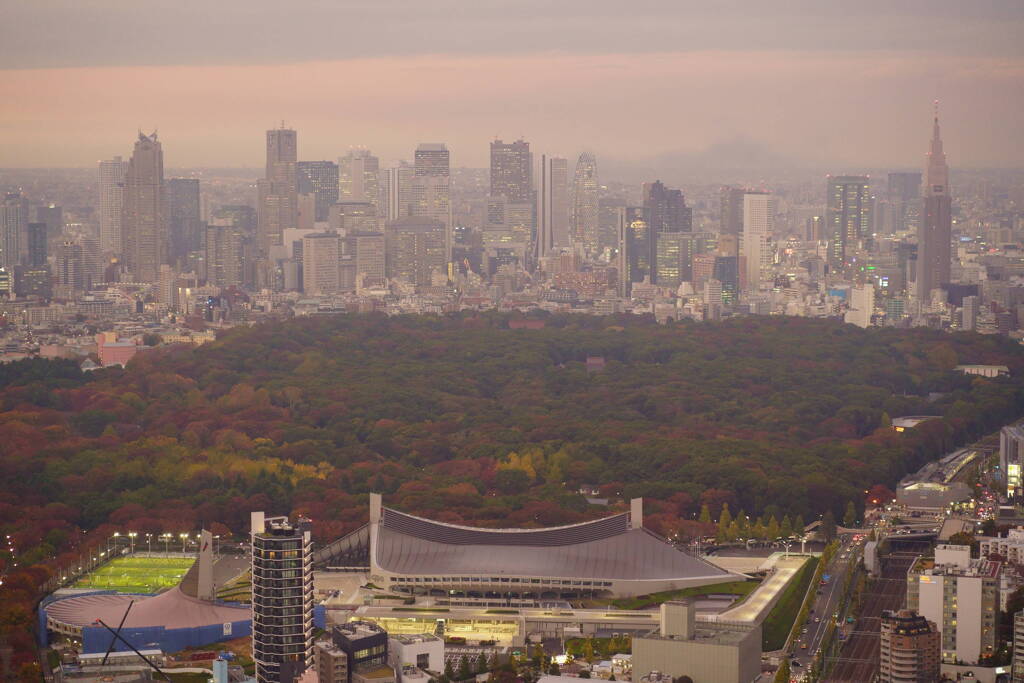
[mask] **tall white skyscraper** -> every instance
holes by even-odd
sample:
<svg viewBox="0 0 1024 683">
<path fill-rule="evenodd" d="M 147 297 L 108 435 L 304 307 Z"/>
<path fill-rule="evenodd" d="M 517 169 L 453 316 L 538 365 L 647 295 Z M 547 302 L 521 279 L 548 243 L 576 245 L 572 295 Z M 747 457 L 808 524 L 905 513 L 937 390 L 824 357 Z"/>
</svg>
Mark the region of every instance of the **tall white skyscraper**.
<svg viewBox="0 0 1024 683">
<path fill-rule="evenodd" d="M 99 162 L 99 227 L 100 249 L 106 253 L 121 254 L 123 250 L 122 233 L 122 218 L 124 195 L 124 182 L 128 164 L 118 155 L 112 159 Z"/>
<path fill-rule="evenodd" d="M 414 199 L 413 189 L 414 167 L 406 162 L 401 162 L 398 166 L 386 169 L 381 178 L 383 205 L 381 213 L 388 220 L 395 220 L 400 217 L 412 215 Z"/>
<path fill-rule="evenodd" d="M 756 291 L 760 286 L 764 270 L 771 265 L 773 255 L 770 248 L 770 241 L 773 233 L 776 202 L 774 195 L 746 193 L 743 200 L 743 253 L 745 260 L 746 288 L 751 291 Z"/>
<path fill-rule="evenodd" d="M 579 156 L 574 175 L 572 205 L 572 239 L 575 245 L 581 245 L 584 251 L 590 254 L 596 253 L 599 245 L 599 218 L 598 183 L 595 156 L 589 152 L 585 152 Z"/>
<path fill-rule="evenodd" d="M 547 157 L 542 154 L 541 185 L 538 206 L 539 223 L 537 253 L 539 257 L 546 256 L 552 249 L 572 247 L 569 231 L 570 223 L 570 212 L 568 170 L 568 163 L 566 159 L 558 157 Z"/>
</svg>

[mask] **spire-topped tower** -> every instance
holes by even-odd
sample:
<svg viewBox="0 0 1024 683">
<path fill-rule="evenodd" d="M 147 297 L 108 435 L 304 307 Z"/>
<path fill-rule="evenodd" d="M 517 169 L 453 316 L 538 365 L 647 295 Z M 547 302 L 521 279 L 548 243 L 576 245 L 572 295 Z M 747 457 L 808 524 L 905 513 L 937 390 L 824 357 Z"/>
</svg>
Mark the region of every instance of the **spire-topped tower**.
<svg viewBox="0 0 1024 683">
<path fill-rule="evenodd" d="M 938 105 L 936 101 L 933 123 L 933 131 L 925 168 L 925 178 L 921 217 L 917 239 L 917 256 L 915 294 L 920 302 L 929 302 L 932 298 L 932 291 L 949 283 L 951 272 L 951 197 L 949 191 L 949 168 L 947 164 L 940 133 Z"/>
<path fill-rule="evenodd" d="M 938 111 L 938 100 L 935 104 L 933 126 L 933 133 L 926 163 L 926 180 L 924 190 L 926 196 L 940 196 L 949 194 L 948 180 L 949 170 L 941 138 Z"/>
</svg>

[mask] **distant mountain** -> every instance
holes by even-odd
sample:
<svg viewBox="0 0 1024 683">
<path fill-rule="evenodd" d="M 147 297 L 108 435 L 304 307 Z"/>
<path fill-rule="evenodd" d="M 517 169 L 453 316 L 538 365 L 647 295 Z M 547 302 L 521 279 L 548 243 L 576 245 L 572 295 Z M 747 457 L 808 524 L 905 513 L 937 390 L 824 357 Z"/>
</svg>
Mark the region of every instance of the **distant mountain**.
<svg viewBox="0 0 1024 683">
<path fill-rule="evenodd" d="M 754 170 L 785 169 L 804 169 L 808 167 L 807 163 L 781 154 L 764 145 L 745 138 L 717 142 L 700 151 L 677 151 L 665 153 L 647 160 L 633 161 L 604 158 L 598 158 L 601 176 L 605 178 L 614 177 L 625 182 L 640 182 L 658 178 L 670 183 L 688 182 L 696 177 L 705 182 L 731 182 L 738 171 L 742 175 Z"/>
</svg>

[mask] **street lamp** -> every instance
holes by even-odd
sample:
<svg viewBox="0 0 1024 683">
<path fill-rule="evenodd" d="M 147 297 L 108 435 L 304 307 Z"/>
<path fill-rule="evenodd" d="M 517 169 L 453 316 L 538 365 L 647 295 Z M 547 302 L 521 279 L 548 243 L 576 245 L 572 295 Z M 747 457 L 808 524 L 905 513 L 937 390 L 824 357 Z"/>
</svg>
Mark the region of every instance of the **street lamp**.
<svg viewBox="0 0 1024 683">
<path fill-rule="evenodd" d="M 181 538 L 182 542 L 182 553 L 184 554 L 185 552 L 185 548 L 188 537 L 188 533 L 180 533 L 179 536 Z"/>
<path fill-rule="evenodd" d="M 152 534 L 150 533 L 146 533 L 148 553 L 152 554 L 152 549 L 151 545 L 152 539 Z"/>
<path fill-rule="evenodd" d="M 165 555 L 169 553 L 168 543 L 172 536 L 170 533 L 165 532 L 165 533 L 161 535 L 165 543 Z"/>
<path fill-rule="evenodd" d="M 128 534 L 130 541 L 130 553 L 134 555 L 134 544 L 137 533 L 135 532 L 129 532 Z"/>
</svg>

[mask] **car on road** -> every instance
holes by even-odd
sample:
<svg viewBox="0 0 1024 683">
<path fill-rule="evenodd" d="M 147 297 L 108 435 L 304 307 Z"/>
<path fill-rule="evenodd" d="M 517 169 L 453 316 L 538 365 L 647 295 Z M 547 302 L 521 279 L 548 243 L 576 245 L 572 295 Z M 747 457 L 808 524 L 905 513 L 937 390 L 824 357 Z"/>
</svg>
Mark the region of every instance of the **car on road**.
<svg viewBox="0 0 1024 683">
<path fill-rule="evenodd" d="M 802 667 L 802 665 L 799 660 L 795 659 L 792 659 L 790 663 L 792 668 L 797 668 Z"/>
<path fill-rule="evenodd" d="M 815 623 L 819 623 L 820 621 L 820 617 L 815 617 L 814 620 Z"/>
</svg>

